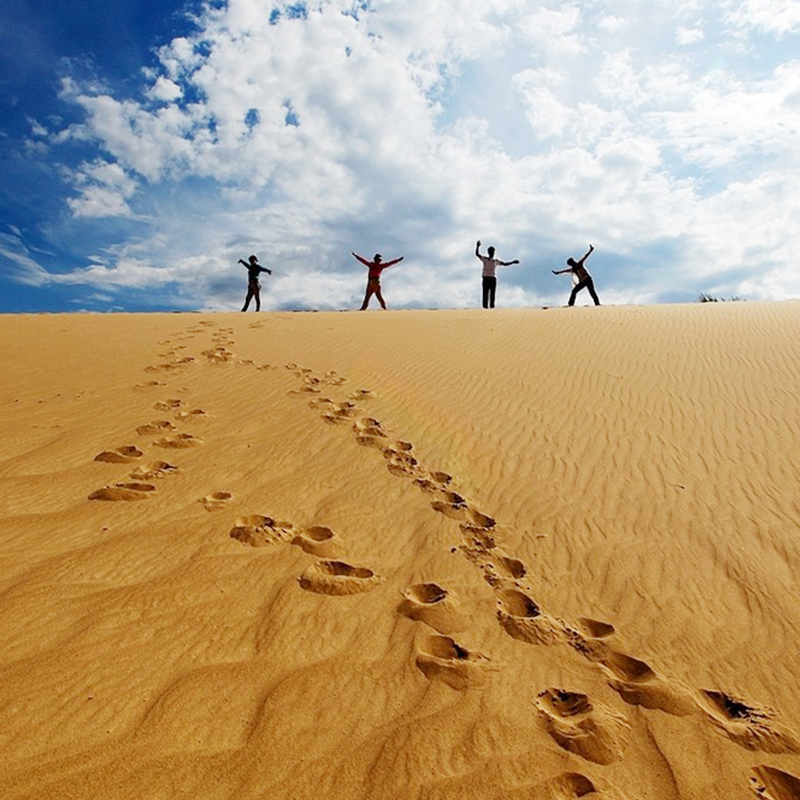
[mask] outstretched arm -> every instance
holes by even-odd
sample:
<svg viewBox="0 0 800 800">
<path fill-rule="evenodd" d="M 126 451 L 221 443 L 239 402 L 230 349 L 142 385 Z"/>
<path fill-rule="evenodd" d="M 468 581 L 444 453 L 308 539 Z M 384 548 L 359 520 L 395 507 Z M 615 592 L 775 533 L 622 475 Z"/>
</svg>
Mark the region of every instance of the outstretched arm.
<svg viewBox="0 0 800 800">
<path fill-rule="evenodd" d="M 243 265 L 247 268 L 249 268 L 249 264 L 242 259 L 239 259 L 238 262 L 239 263 Z"/>
<path fill-rule="evenodd" d="M 507 266 L 519 264 L 519 260 L 512 260 L 514 261 L 506 262 L 500 262 L 498 263 L 502 266 Z"/>
<path fill-rule="evenodd" d="M 593 251 L 594 250 L 593 245 L 590 244 L 588 250 L 581 259 L 580 259 L 578 263 L 583 264 L 586 259 L 590 256 Z"/>
<path fill-rule="evenodd" d="M 369 262 L 365 259 L 359 255 L 354 252 L 350 253 L 364 265 L 369 266 L 371 262 Z"/>
<path fill-rule="evenodd" d="M 569 273 L 573 271 L 572 268 L 565 268 L 567 269 L 557 270 L 551 270 L 554 275 L 559 275 Z"/>
<path fill-rule="evenodd" d="M 394 265 L 398 263 L 404 259 L 404 256 L 402 256 L 397 259 L 386 262 L 383 264 L 384 268 L 387 268 Z"/>
</svg>

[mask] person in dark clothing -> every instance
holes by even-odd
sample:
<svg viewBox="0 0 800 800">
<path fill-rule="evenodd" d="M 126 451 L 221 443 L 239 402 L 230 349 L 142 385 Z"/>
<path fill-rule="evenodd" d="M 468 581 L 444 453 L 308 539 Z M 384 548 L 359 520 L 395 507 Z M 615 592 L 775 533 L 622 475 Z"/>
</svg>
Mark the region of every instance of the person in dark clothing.
<svg viewBox="0 0 800 800">
<path fill-rule="evenodd" d="M 575 300 L 578 292 L 584 288 L 588 290 L 596 306 L 601 305 L 595 290 L 592 277 L 585 268 L 584 263 L 594 250 L 593 246 L 590 244 L 589 249 L 582 258 L 576 261 L 571 257 L 567 259 L 568 268 L 561 270 L 552 270 L 553 274 L 557 275 L 569 273 L 573 274 L 575 282 L 568 302 L 568 306 L 574 306 Z"/>
<path fill-rule="evenodd" d="M 246 312 L 249 306 L 251 299 L 255 298 L 256 312 L 260 311 L 260 291 L 261 285 L 259 279 L 259 275 L 262 271 L 272 275 L 272 271 L 259 265 L 256 255 L 251 255 L 248 263 L 241 259 L 237 261 L 248 269 L 248 290 L 245 302 L 241 311 Z"/>
</svg>

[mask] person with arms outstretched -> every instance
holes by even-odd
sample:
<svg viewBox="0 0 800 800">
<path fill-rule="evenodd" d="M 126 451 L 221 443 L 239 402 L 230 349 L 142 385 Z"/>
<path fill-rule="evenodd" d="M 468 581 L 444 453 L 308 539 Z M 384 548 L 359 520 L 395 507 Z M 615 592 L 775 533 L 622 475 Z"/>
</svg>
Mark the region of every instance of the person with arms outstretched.
<svg viewBox="0 0 800 800">
<path fill-rule="evenodd" d="M 249 306 L 251 299 L 255 298 L 256 312 L 260 311 L 260 287 L 259 275 L 262 271 L 272 275 L 272 271 L 259 265 L 256 255 L 251 255 L 248 263 L 241 259 L 237 261 L 248 269 L 248 290 L 245 302 L 241 311 L 246 312 Z"/>
<path fill-rule="evenodd" d="M 383 263 L 381 254 L 375 254 L 371 262 L 352 251 L 353 256 L 368 268 L 368 281 L 365 296 L 360 310 L 366 310 L 371 297 L 375 293 L 381 306 L 385 311 L 387 307 L 381 292 L 381 274 L 383 270 L 396 264 L 403 260 L 403 256 L 391 261 Z"/>
<path fill-rule="evenodd" d="M 567 259 L 567 268 L 562 270 L 552 270 L 553 274 L 557 275 L 569 273 L 573 274 L 576 280 L 569 298 L 568 306 L 574 306 L 575 300 L 578 292 L 584 288 L 588 290 L 596 306 L 601 305 L 595 290 L 592 277 L 586 269 L 584 263 L 594 250 L 593 246 L 590 243 L 588 251 L 577 262 L 571 257 Z"/>
<path fill-rule="evenodd" d="M 481 260 L 483 265 L 482 274 L 482 304 L 483 308 L 495 308 L 496 285 L 497 286 L 496 270 L 498 266 L 507 266 L 519 264 L 519 260 L 515 260 L 508 262 L 504 262 L 494 258 L 495 250 L 494 246 L 489 246 L 487 250 L 488 255 L 483 257 L 480 253 L 481 242 L 477 240 L 475 255 Z"/>
</svg>

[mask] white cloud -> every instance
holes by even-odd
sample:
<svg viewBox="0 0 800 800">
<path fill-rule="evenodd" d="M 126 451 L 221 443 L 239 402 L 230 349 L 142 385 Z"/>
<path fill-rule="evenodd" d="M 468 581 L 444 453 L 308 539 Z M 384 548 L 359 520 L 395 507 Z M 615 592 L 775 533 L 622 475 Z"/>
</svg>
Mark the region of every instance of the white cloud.
<svg viewBox="0 0 800 800">
<path fill-rule="evenodd" d="M 147 288 L 180 285 L 180 302 L 236 308 L 245 288 L 237 258 L 256 252 L 277 271 L 265 289 L 265 307 L 352 305 L 363 292 L 363 273 L 348 255 L 351 249 L 407 252 L 406 267 L 391 276 L 390 304 L 475 304 L 474 239 L 495 240 L 499 249 L 527 256 L 526 267 L 503 277 L 507 302 L 545 302 L 564 293 L 548 279 L 543 263 L 591 237 L 598 249 L 628 259 L 645 250 L 671 260 L 669 283 L 645 270 L 635 291 L 606 274 L 607 296 L 646 300 L 699 280 L 742 266 L 775 276 L 790 262 L 780 249 L 781 237 L 797 236 L 797 192 L 784 177 L 796 164 L 800 65 L 787 59 L 770 70 L 750 71 L 741 41 L 758 28 L 766 4 L 727 5 L 720 16 L 703 3 L 576 3 L 566 6 L 523 0 L 379 0 L 357 11 L 349 0 L 319 0 L 302 14 L 278 3 L 279 19 L 257 0 L 231 0 L 223 7 L 203 11 L 196 34 L 177 38 L 158 51 L 159 68 L 145 70 L 141 97 L 120 99 L 109 86 L 65 80 L 62 97 L 84 113 L 82 120 L 48 136 L 49 144 L 95 148 L 97 155 L 73 167 L 71 209 L 82 220 L 111 215 L 138 219 L 147 229 L 109 247 L 102 258 L 55 280 L 105 287 Z M 775 35 L 789 36 L 794 29 L 791 15 L 784 14 Z M 758 249 L 766 225 L 771 224 L 768 249 Z"/>
</svg>

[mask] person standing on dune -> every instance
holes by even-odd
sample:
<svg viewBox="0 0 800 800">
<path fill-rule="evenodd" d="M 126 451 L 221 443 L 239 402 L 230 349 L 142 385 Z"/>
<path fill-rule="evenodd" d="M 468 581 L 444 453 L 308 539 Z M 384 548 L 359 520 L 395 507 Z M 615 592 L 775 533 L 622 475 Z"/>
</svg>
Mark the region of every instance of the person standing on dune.
<svg viewBox="0 0 800 800">
<path fill-rule="evenodd" d="M 262 271 L 272 275 L 272 271 L 259 265 L 256 254 L 249 257 L 249 263 L 241 259 L 237 262 L 243 265 L 248 269 L 248 290 L 245 302 L 241 311 L 246 312 L 249 306 L 251 299 L 255 298 L 256 312 L 260 311 L 260 291 L 261 285 L 259 279 L 259 275 Z"/>
<path fill-rule="evenodd" d="M 568 306 L 574 306 L 575 300 L 578 292 L 584 288 L 587 288 L 596 306 L 601 306 L 600 302 L 595 290 L 592 277 L 583 265 L 594 249 L 590 243 L 589 249 L 582 258 L 576 261 L 571 257 L 567 259 L 568 268 L 561 270 L 551 270 L 556 275 L 572 273 L 576 280 L 569 298 Z"/>
<path fill-rule="evenodd" d="M 496 269 L 499 266 L 507 266 L 519 264 L 518 260 L 508 262 L 504 262 L 494 258 L 495 250 L 494 246 L 489 246 L 487 250 L 488 255 L 483 257 L 480 253 L 481 242 L 477 240 L 475 255 L 481 260 L 483 265 L 482 274 L 482 304 L 483 308 L 494 308 L 497 282 Z"/>
<path fill-rule="evenodd" d="M 376 295 L 381 306 L 385 311 L 387 307 L 381 292 L 381 274 L 383 270 L 398 263 L 403 260 L 403 256 L 397 259 L 383 263 L 381 254 L 375 254 L 371 262 L 352 251 L 354 257 L 368 268 L 368 281 L 365 296 L 360 310 L 366 310 L 370 299 L 373 294 Z"/>
</svg>

